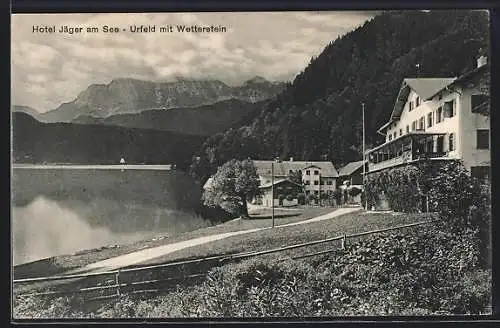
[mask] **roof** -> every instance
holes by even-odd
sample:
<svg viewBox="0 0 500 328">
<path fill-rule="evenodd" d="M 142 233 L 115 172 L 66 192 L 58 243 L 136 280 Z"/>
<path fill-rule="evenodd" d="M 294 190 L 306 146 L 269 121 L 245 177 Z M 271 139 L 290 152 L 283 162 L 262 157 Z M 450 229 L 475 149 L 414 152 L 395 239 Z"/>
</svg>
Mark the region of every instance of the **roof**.
<svg viewBox="0 0 500 328">
<path fill-rule="evenodd" d="M 280 184 L 284 182 L 288 182 L 295 185 L 299 186 L 301 186 L 293 182 L 288 179 L 277 179 L 273 181 L 275 182 L 273 183 L 267 183 L 260 186 L 258 187 L 261 188 L 268 188 L 272 186 L 272 185 L 276 185 Z"/>
<path fill-rule="evenodd" d="M 484 73 L 485 71 L 490 69 L 490 64 L 488 63 L 483 65 L 482 65 L 470 71 L 463 74 L 454 80 L 453 82 L 446 86 L 446 87 L 450 87 L 470 80 L 472 79 L 478 74 Z M 431 98 L 438 94 L 441 90 L 438 90 L 436 93 L 431 96 Z"/>
<path fill-rule="evenodd" d="M 403 81 L 412 89 L 423 99 L 428 100 L 431 98 L 437 93 L 456 80 L 455 76 L 454 78 L 407 78 Z"/>
<path fill-rule="evenodd" d="M 308 167 L 313 166 L 318 167 L 321 171 L 321 175 L 327 177 L 338 177 L 338 173 L 334 166 L 332 162 L 326 161 L 287 161 L 277 162 L 270 160 L 253 160 L 255 166 L 256 166 L 258 175 L 263 176 L 267 176 L 271 175 L 271 164 L 274 163 L 274 176 L 281 176 L 285 177 L 289 175 L 289 171 L 295 171 L 302 170 Z"/>
<path fill-rule="evenodd" d="M 405 78 L 402 83 L 398 94 L 395 103 L 391 116 L 388 122 L 378 129 L 378 132 L 386 128 L 389 124 L 398 119 L 403 111 L 406 102 L 411 89 L 424 100 L 428 100 L 444 88 L 454 82 L 457 78 Z"/>
<path fill-rule="evenodd" d="M 360 160 L 362 161 L 351 162 L 339 169 L 339 176 L 348 176 L 354 173 L 358 169 L 363 167 L 363 163 L 364 163 L 368 162 L 366 161 Z"/>
</svg>

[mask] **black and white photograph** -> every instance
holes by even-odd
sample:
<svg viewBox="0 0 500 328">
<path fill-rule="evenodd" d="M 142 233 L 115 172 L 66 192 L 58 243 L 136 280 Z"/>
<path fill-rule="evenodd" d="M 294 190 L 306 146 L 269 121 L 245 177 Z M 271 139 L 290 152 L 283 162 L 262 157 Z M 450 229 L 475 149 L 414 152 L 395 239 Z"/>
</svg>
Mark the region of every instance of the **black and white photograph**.
<svg viewBox="0 0 500 328">
<path fill-rule="evenodd" d="M 490 75 L 490 14 L 488 10 L 414 10 L 229 12 L 203 12 L 11 14 L 11 320 L 110 319 L 193 319 L 334 318 L 449 316 L 491 316 L 492 310 Z"/>
</svg>

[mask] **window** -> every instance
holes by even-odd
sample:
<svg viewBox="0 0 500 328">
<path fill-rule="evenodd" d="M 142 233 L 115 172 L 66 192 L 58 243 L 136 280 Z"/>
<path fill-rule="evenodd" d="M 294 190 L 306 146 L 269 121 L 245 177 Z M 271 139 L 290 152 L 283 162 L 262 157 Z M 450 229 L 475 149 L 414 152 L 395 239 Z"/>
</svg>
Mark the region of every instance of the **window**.
<svg viewBox="0 0 500 328">
<path fill-rule="evenodd" d="M 453 133 L 450 133 L 449 136 L 449 141 L 448 139 L 449 145 L 449 151 L 454 151 L 455 149 L 455 138 Z"/>
<path fill-rule="evenodd" d="M 310 185 L 310 180 L 305 180 L 305 184 L 308 185 Z"/>
<path fill-rule="evenodd" d="M 319 171 L 318 170 L 314 170 L 314 175 L 319 175 Z"/>
<path fill-rule="evenodd" d="M 490 176 L 490 166 L 472 166 L 471 169 L 471 175 L 472 177 L 483 181 L 488 180 L 489 180 Z"/>
<path fill-rule="evenodd" d="M 442 122 L 443 120 L 443 109 L 444 108 L 440 107 L 437 109 L 436 116 L 436 124 Z"/>
<path fill-rule="evenodd" d="M 454 117 L 455 115 L 455 110 L 454 101 L 448 101 L 444 103 L 443 109 L 444 117 L 449 118 Z"/>
<path fill-rule="evenodd" d="M 438 99 L 441 100 L 442 100 L 442 94 L 439 94 Z"/>
<path fill-rule="evenodd" d="M 392 134 L 390 134 L 388 140 L 391 141 L 392 139 Z"/>
<path fill-rule="evenodd" d="M 293 174 L 293 170 L 289 170 L 289 173 L 290 175 Z"/>
<path fill-rule="evenodd" d="M 421 117 L 419 121 L 419 130 L 425 130 L 425 118 L 423 117 Z"/>
<path fill-rule="evenodd" d="M 399 129 L 399 134 L 401 137 L 402 133 L 402 129 Z"/>
<path fill-rule="evenodd" d="M 442 136 L 438 136 L 436 140 L 436 152 L 441 153 L 444 151 L 444 137 Z"/>
<path fill-rule="evenodd" d="M 310 175 L 310 170 L 307 170 L 306 173 L 306 175 Z"/>
<path fill-rule="evenodd" d="M 410 101 L 409 104 L 409 111 L 412 111 L 413 109 L 413 101 Z"/>
<path fill-rule="evenodd" d="M 320 181 L 320 185 L 324 185 L 325 183 L 325 182 L 322 178 Z"/>
<path fill-rule="evenodd" d="M 317 196 L 319 193 L 319 192 L 320 191 L 316 190 L 314 191 Z"/>
<path fill-rule="evenodd" d="M 418 96 L 416 99 L 416 103 L 415 107 L 418 107 L 420 104 L 420 99 Z"/>
<path fill-rule="evenodd" d="M 430 113 L 428 113 L 427 118 L 427 127 L 429 128 L 433 126 L 433 117 L 432 112 Z"/>
<path fill-rule="evenodd" d="M 407 125 L 406 128 L 406 133 L 409 133 L 410 131 L 409 125 Z"/>
<path fill-rule="evenodd" d="M 412 131 L 415 131 L 416 129 L 416 121 L 413 121 L 412 124 Z"/>
<path fill-rule="evenodd" d="M 480 129 L 482 130 L 477 130 L 477 149 L 489 149 L 489 130 L 485 129 Z"/>
<path fill-rule="evenodd" d="M 471 95 L 471 109 L 472 113 L 476 113 L 480 111 L 483 106 L 487 103 L 489 99 L 488 95 L 484 94 L 473 94 L 475 95 Z"/>
<path fill-rule="evenodd" d="M 396 131 L 393 133 L 393 137 L 395 140 L 397 136 Z"/>
<path fill-rule="evenodd" d="M 314 185 L 318 185 L 319 183 L 318 179 L 317 181 L 316 179 L 314 182 Z"/>
<path fill-rule="evenodd" d="M 327 185 L 333 185 L 333 181 L 332 180 L 328 180 L 327 183 Z"/>
</svg>

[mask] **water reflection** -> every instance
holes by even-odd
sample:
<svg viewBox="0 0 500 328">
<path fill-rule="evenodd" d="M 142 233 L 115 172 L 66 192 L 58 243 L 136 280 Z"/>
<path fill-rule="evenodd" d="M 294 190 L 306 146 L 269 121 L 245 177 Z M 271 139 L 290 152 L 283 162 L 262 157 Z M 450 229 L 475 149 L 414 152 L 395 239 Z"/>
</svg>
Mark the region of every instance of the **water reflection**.
<svg viewBox="0 0 500 328">
<path fill-rule="evenodd" d="M 120 244 L 152 237 L 159 234 L 172 234 L 192 230 L 210 224 L 195 213 L 196 208 L 199 204 L 199 189 L 190 178 L 181 173 L 171 172 L 136 171 L 43 170 L 23 170 L 13 172 L 13 206 L 12 217 L 13 239 L 13 260 L 15 265 L 57 255 L 71 254 L 77 251 L 107 245 Z"/>
</svg>

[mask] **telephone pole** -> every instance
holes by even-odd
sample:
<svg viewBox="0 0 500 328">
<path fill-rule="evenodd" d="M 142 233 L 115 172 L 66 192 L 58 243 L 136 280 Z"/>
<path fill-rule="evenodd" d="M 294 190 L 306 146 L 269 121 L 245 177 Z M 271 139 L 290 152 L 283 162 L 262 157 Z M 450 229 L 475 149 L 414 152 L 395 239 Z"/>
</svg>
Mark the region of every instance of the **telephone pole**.
<svg viewBox="0 0 500 328">
<path fill-rule="evenodd" d="M 272 226 L 274 229 L 275 224 L 274 211 L 274 158 L 273 161 L 271 163 L 271 176 L 272 192 Z"/>
<path fill-rule="evenodd" d="M 365 210 L 368 210 L 368 205 L 366 191 L 366 186 L 365 179 L 366 181 L 366 176 L 365 149 L 365 105 L 363 101 L 362 106 L 362 117 L 363 133 L 362 150 L 363 154 L 362 155 L 363 175 L 363 190 L 365 201 Z"/>
</svg>

